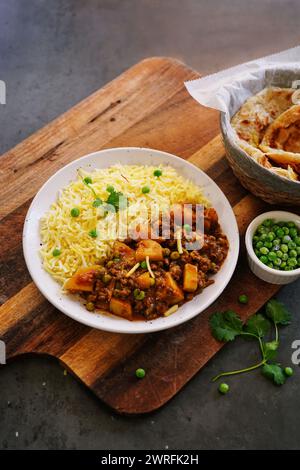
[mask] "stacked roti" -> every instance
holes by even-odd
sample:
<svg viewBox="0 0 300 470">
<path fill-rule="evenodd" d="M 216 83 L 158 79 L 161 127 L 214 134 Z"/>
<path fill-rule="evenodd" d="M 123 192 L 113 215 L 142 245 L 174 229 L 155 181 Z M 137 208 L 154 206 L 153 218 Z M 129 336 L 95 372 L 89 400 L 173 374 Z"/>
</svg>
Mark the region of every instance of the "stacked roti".
<svg viewBox="0 0 300 470">
<path fill-rule="evenodd" d="M 292 88 L 286 88 L 270 87 L 264 89 L 256 95 L 247 100 L 236 114 L 232 118 L 231 123 L 237 135 L 239 146 L 245 150 L 247 154 L 253 158 L 260 164 L 280 176 L 296 181 L 300 181 L 300 105 L 294 105 L 292 97 L 296 90 Z"/>
</svg>

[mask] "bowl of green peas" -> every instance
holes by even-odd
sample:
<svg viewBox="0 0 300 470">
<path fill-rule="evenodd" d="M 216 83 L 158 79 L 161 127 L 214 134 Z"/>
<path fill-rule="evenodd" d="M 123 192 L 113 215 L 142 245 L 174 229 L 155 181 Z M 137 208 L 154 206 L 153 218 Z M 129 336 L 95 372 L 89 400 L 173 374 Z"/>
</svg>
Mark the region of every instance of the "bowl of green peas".
<svg viewBox="0 0 300 470">
<path fill-rule="evenodd" d="M 296 214 L 284 211 L 272 211 L 261 214 L 250 223 L 246 232 L 245 239 L 249 265 L 253 273 L 261 279 L 267 282 L 275 284 L 287 284 L 294 281 L 300 277 L 300 217 Z"/>
</svg>

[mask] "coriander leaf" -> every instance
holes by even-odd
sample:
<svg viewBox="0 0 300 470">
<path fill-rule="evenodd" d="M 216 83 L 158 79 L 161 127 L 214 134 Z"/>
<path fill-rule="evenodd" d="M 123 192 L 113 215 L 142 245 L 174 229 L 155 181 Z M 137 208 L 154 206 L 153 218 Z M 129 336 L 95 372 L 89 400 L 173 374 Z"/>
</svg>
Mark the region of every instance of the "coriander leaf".
<svg viewBox="0 0 300 470">
<path fill-rule="evenodd" d="M 264 359 L 266 360 L 270 360 L 275 358 L 277 354 L 277 351 L 279 344 L 278 342 L 274 340 L 274 341 L 264 343 L 263 345 Z"/>
<path fill-rule="evenodd" d="M 232 341 L 234 338 L 242 333 L 242 322 L 240 318 L 234 311 L 229 310 L 223 313 L 219 312 L 212 315 L 210 319 L 210 324 L 211 330 L 213 335 L 217 340 L 226 342 L 228 341 Z"/>
<path fill-rule="evenodd" d="M 270 299 L 272 300 L 269 300 L 266 306 L 266 315 L 273 320 L 275 324 L 286 325 L 288 325 L 291 321 L 291 314 L 283 304 L 275 299 Z"/>
<path fill-rule="evenodd" d="M 282 368 L 277 364 L 265 364 L 262 368 L 262 372 L 264 376 L 268 378 L 278 385 L 281 385 L 285 383 L 286 377 Z"/>
<path fill-rule="evenodd" d="M 261 338 L 267 334 L 270 328 L 270 323 L 264 316 L 260 314 L 256 314 L 251 317 L 250 318 L 247 322 L 245 327 L 245 331 L 248 333 L 254 334 L 255 335 L 261 337 Z"/>
<path fill-rule="evenodd" d="M 113 189 L 110 193 L 106 203 L 112 206 L 114 206 L 115 210 L 117 211 L 126 207 L 126 199 L 122 192 L 118 192 L 114 190 Z"/>
</svg>

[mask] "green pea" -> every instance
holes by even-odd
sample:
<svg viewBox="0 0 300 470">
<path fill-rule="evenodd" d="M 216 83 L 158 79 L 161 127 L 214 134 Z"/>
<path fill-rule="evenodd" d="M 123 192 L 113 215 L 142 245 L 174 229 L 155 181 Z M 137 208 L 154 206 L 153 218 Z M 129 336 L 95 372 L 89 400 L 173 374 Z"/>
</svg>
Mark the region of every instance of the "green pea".
<svg viewBox="0 0 300 470">
<path fill-rule="evenodd" d="M 263 247 L 263 242 L 259 241 L 256 245 L 256 248 L 259 249 L 262 247 Z"/>
<path fill-rule="evenodd" d="M 159 177 L 162 175 L 162 171 L 159 169 L 155 169 L 157 170 L 154 170 L 153 174 L 154 176 Z"/>
<path fill-rule="evenodd" d="M 295 237 L 294 241 L 298 247 L 299 245 L 300 247 L 300 236 L 296 236 L 298 237 Z"/>
<path fill-rule="evenodd" d="M 277 255 L 276 254 L 274 251 L 272 251 L 268 253 L 268 259 L 273 262 L 273 261 L 277 259 Z"/>
<path fill-rule="evenodd" d="M 277 224 L 275 224 L 272 228 L 272 229 L 276 234 L 277 229 L 278 229 L 281 227 Z"/>
<path fill-rule="evenodd" d="M 264 242 L 265 241 L 267 240 L 268 234 L 264 233 L 260 236 L 260 240 Z"/>
<path fill-rule="evenodd" d="M 286 261 L 288 258 L 288 253 L 283 253 L 282 258 L 280 258 L 284 261 Z"/>
<path fill-rule="evenodd" d="M 285 232 L 284 233 L 283 228 L 278 228 L 276 231 L 276 235 L 278 238 L 282 238 L 284 236 Z"/>
<path fill-rule="evenodd" d="M 290 233 L 289 228 L 287 227 L 283 227 L 282 229 L 285 235 L 289 235 Z"/>
<path fill-rule="evenodd" d="M 263 223 L 263 224 L 265 227 L 269 227 L 273 225 L 274 224 L 274 220 L 272 219 L 266 219 Z"/>
<path fill-rule="evenodd" d="M 133 293 L 136 300 L 143 300 L 145 297 L 145 292 L 141 290 L 137 289 L 135 289 Z"/>
<path fill-rule="evenodd" d="M 272 242 L 268 241 L 265 241 L 264 244 L 264 246 L 268 248 L 269 249 L 271 249 L 273 247 Z"/>
<path fill-rule="evenodd" d="M 102 280 L 104 284 L 108 284 L 112 279 L 112 276 L 109 274 L 104 274 L 102 278 Z"/>
<path fill-rule="evenodd" d="M 293 375 L 294 372 L 292 368 L 290 367 L 285 367 L 284 369 L 284 373 L 287 374 L 285 375 L 289 377 Z"/>
<path fill-rule="evenodd" d="M 267 237 L 268 241 L 272 242 L 273 240 L 274 242 L 275 236 L 274 232 L 271 232 L 267 234 Z"/>
<path fill-rule="evenodd" d="M 142 193 L 145 194 L 149 193 L 150 192 L 150 188 L 148 186 L 144 186 L 142 189 Z"/>
<path fill-rule="evenodd" d="M 291 241 L 289 242 L 288 243 L 288 248 L 291 250 L 295 249 L 297 245 L 296 246 L 295 242 Z"/>
<path fill-rule="evenodd" d="M 102 200 L 100 198 L 96 198 L 93 202 L 93 207 L 98 207 L 103 204 Z"/>
<path fill-rule="evenodd" d="M 93 302 L 90 302 L 86 303 L 86 309 L 89 311 L 93 311 L 95 308 L 95 306 Z"/>
<path fill-rule="evenodd" d="M 286 225 L 291 228 L 291 227 L 295 227 L 295 223 L 292 221 L 288 221 Z"/>
<path fill-rule="evenodd" d="M 261 225 L 257 228 L 257 232 L 260 234 L 268 233 L 267 232 L 267 231 L 266 227 L 265 227 Z"/>
<path fill-rule="evenodd" d="M 293 267 L 297 266 L 298 262 L 296 258 L 289 258 L 287 261 L 287 265 Z"/>
<path fill-rule="evenodd" d="M 297 256 L 297 251 L 295 249 L 291 249 L 289 252 L 289 256 L 292 258 L 296 258 Z"/>
<path fill-rule="evenodd" d="M 248 296 L 245 294 L 241 294 L 238 299 L 239 303 L 243 304 L 247 304 L 249 300 Z"/>
<path fill-rule="evenodd" d="M 227 394 L 229 390 L 229 385 L 225 383 L 221 383 L 218 388 L 219 392 L 222 394 Z"/>
<path fill-rule="evenodd" d="M 61 250 L 57 248 L 56 248 L 52 251 L 52 255 L 55 257 L 57 257 L 61 254 Z"/>
<path fill-rule="evenodd" d="M 297 255 L 300 255 L 300 247 L 298 246 L 296 247 Z"/>
<path fill-rule="evenodd" d="M 277 258 L 273 261 L 274 265 L 275 266 L 280 266 L 282 262 L 280 258 Z"/>
<path fill-rule="evenodd" d="M 279 251 L 276 251 L 276 255 L 277 257 L 282 259 L 283 255 L 283 254 L 281 250 L 277 250 Z"/>
<path fill-rule="evenodd" d="M 145 377 L 146 373 L 144 369 L 142 368 L 138 368 L 137 370 L 136 368 L 135 374 L 137 378 L 142 379 Z"/>
<path fill-rule="evenodd" d="M 146 261 L 142 261 L 140 264 L 141 268 L 146 269 L 147 269 L 147 265 Z"/>
<path fill-rule="evenodd" d="M 286 265 L 286 261 L 282 261 L 281 265 L 281 269 L 283 269 Z"/>
<path fill-rule="evenodd" d="M 286 243 L 290 242 L 291 241 L 291 237 L 288 235 L 284 235 L 282 239 L 283 242 Z"/>
<path fill-rule="evenodd" d="M 184 228 L 185 231 L 189 233 L 190 231 L 191 233 L 192 227 L 188 224 L 184 224 L 183 228 Z"/>
<path fill-rule="evenodd" d="M 97 238 L 98 234 L 96 229 L 92 229 L 89 233 L 89 236 L 92 238 Z"/>
<path fill-rule="evenodd" d="M 267 264 L 268 262 L 268 257 L 264 255 L 261 255 L 263 256 L 259 256 L 261 257 L 259 258 L 262 263 Z"/>
<path fill-rule="evenodd" d="M 280 245 L 280 240 L 276 238 L 276 239 L 273 240 L 273 244 L 274 246 L 279 245 Z"/>
<path fill-rule="evenodd" d="M 294 238 L 298 236 L 298 232 L 296 228 L 291 228 L 290 231 L 290 235 L 293 239 Z"/>
<path fill-rule="evenodd" d="M 260 257 L 261 255 L 260 251 L 257 249 L 254 250 L 254 251 L 256 255 L 256 256 Z"/>
<path fill-rule="evenodd" d="M 268 267 L 273 268 L 274 268 L 274 264 L 272 262 L 268 262 L 267 265 Z"/>
<path fill-rule="evenodd" d="M 259 241 L 259 237 L 256 235 L 254 235 L 253 240 L 254 244 L 255 243 Z"/>
<path fill-rule="evenodd" d="M 281 244 L 280 248 L 283 253 L 287 253 L 288 251 L 288 245 L 286 244 Z"/>
<path fill-rule="evenodd" d="M 112 185 L 108 185 L 106 189 L 107 192 L 112 193 L 114 192 L 114 187 Z"/>
<path fill-rule="evenodd" d="M 78 208 L 72 208 L 70 212 L 71 216 L 75 218 L 79 216 L 80 212 Z"/>
</svg>

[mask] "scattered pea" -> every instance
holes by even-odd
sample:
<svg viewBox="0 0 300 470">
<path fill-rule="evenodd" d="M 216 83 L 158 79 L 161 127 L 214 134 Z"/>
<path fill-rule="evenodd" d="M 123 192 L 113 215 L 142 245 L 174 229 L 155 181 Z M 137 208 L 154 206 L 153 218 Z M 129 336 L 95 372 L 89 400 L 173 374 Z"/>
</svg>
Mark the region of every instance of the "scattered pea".
<svg viewBox="0 0 300 470">
<path fill-rule="evenodd" d="M 285 367 L 284 369 L 284 373 L 287 374 L 285 375 L 289 377 L 293 375 L 294 372 L 292 368 L 290 367 Z"/>
<path fill-rule="evenodd" d="M 92 238 L 97 238 L 98 234 L 96 229 L 92 229 L 89 233 L 89 236 Z"/>
<path fill-rule="evenodd" d="M 239 303 L 243 304 L 247 304 L 249 300 L 248 296 L 245 294 L 241 294 L 238 299 Z"/>
<path fill-rule="evenodd" d="M 225 383 L 221 383 L 218 388 L 219 392 L 222 394 L 227 394 L 229 390 L 229 385 Z"/>
<path fill-rule="evenodd" d="M 147 269 L 147 265 L 146 261 L 142 261 L 140 264 L 141 268 L 143 269 Z"/>
<path fill-rule="evenodd" d="M 154 170 L 153 174 L 155 175 L 153 176 L 160 177 L 162 175 L 162 171 L 160 169 L 156 169 L 157 170 Z"/>
<path fill-rule="evenodd" d="M 142 193 L 145 194 L 149 193 L 150 192 L 150 188 L 148 186 L 144 186 L 142 189 Z"/>
<path fill-rule="evenodd" d="M 57 257 L 61 254 L 61 250 L 57 248 L 56 248 L 52 251 L 52 255 L 55 257 Z"/>
<path fill-rule="evenodd" d="M 77 208 L 72 208 L 70 212 L 71 216 L 75 218 L 79 216 L 80 212 L 81 211 Z"/>
<path fill-rule="evenodd" d="M 140 379 L 144 378 L 146 374 L 145 370 L 142 368 L 138 368 L 135 372 L 136 377 Z"/>
</svg>

